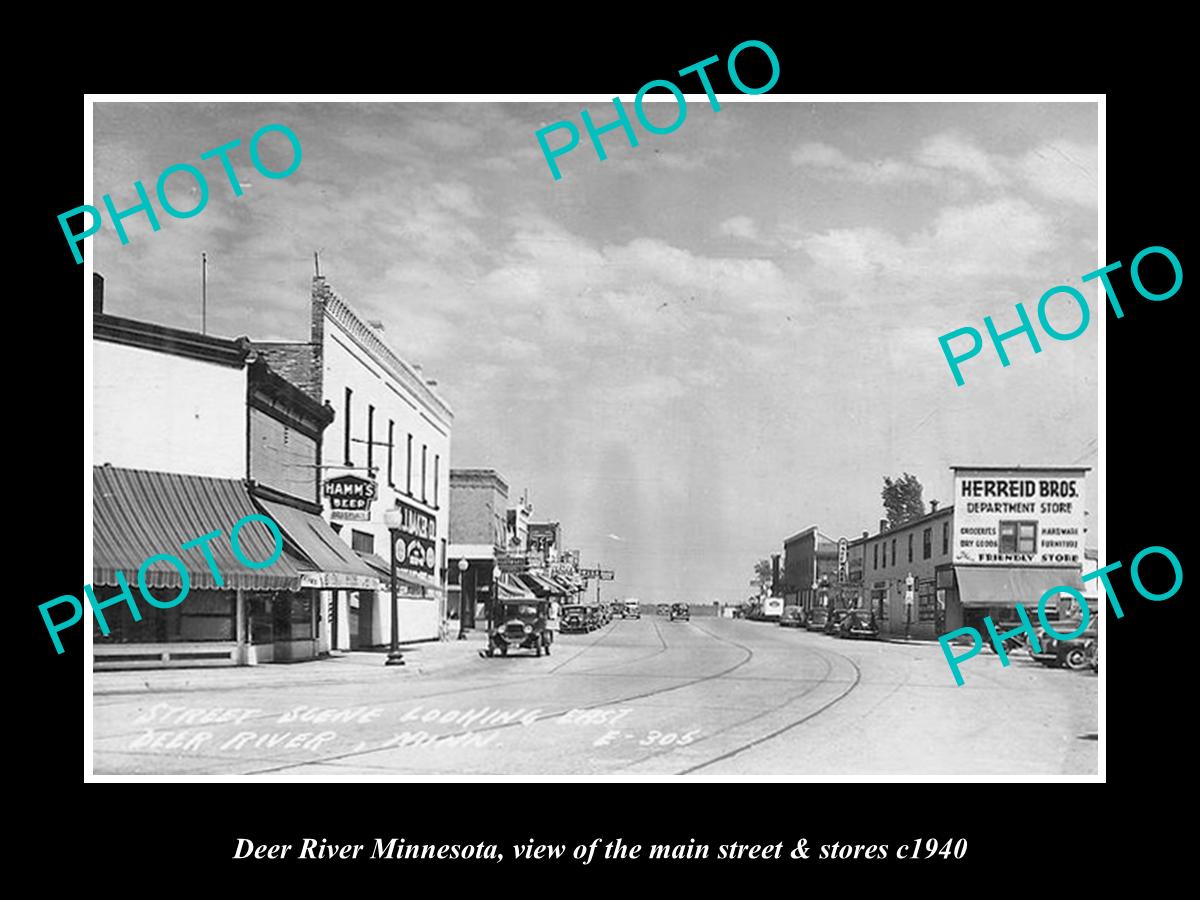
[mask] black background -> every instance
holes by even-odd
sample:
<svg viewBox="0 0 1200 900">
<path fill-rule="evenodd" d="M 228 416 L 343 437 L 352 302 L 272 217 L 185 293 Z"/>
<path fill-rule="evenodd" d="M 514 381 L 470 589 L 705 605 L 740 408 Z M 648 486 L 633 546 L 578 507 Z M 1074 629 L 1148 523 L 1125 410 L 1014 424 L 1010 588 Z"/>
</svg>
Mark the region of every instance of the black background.
<svg viewBox="0 0 1200 900">
<path fill-rule="evenodd" d="M 1189 270 L 1182 224 L 1195 180 L 1178 130 L 1188 97 L 1171 86 L 1175 51 L 1163 44 L 1164 23 L 1152 38 L 1071 19 L 1027 21 L 1012 13 L 1004 27 L 868 17 L 836 26 L 791 12 L 784 25 L 655 30 L 635 22 L 607 28 L 566 23 L 561 10 L 539 12 L 545 31 L 513 40 L 511 24 L 471 22 L 473 34 L 408 24 L 391 36 L 371 39 L 362 23 L 291 21 L 262 30 L 194 34 L 205 46 L 181 61 L 121 63 L 119 53 L 89 76 L 89 88 L 106 91 L 348 91 L 541 93 L 598 92 L 629 99 L 643 83 L 715 54 L 723 61 L 709 70 L 717 93 L 733 92 L 722 65 L 730 49 L 747 37 L 766 41 L 780 58 L 781 78 L 771 92 L 1107 92 L 1107 260 L 1125 263 L 1113 278 L 1126 313 L 1119 321 L 1107 310 L 1107 560 L 1126 564 L 1112 579 L 1127 615 L 1108 619 L 1103 671 L 1107 679 L 1107 784 L 591 784 L 520 782 L 505 784 L 83 784 L 89 756 L 80 738 L 84 711 L 81 629 L 62 634 L 67 652 L 55 656 L 36 604 L 80 591 L 84 543 L 79 493 L 90 472 L 74 417 L 85 405 L 78 312 L 83 276 L 59 230 L 56 214 L 81 204 L 83 94 L 59 70 L 16 120 L 32 135 L 12 173 L 25 195 L 10 222 L 9 272 L 20 273 L 10 302 L 12 497 L 9 570 L 21 578 L 9 601 L 24 653 L 8 674 L 19 711 L 8 736 L 12 790 L 33 792 L 17 812 L 37 853 L 62 861 L 77 853 L 92 880 L 183 891 L 251 886 L 409 889 L 419 887 L 572 890 L 584 884 L 636 890 L 645 878 L 661 886 L 792 889 L 825 883 L 918 879 L 965 893 L 985 884 L 1022 894 L 1076 890 L 1111 859 L 1162 861 L 1180 835 L 1161 822 L 1190 781 L 1190 666 L 1195 632 L 1185 589 L 1163 604 L 1138 598 L 1127 576 L 1131 557 L 1150 544 L 1169 546 L 1191 572 L 1182 518 L 1193 506 L 1192 386 L 1186 289 L 1160 304 L 1143 300 L 1129 284 L 1128 263 L 1144 246 L 1166 245 Z M 620 836 L 628 843 L 796 842 L 911 843 L 914 838 L 968 838 L 969 854 L 962 862 L 817 862 L 517 864 L 508 845 L 529 840 L 572 845 Z M 298 845 L 304 836 L 359 843 L 395 836 L 413 842 L 498 843 L 507 856 L 504 864 L 233 862 L 235 838 Z M 753 50 L 739 58 L 739 73 L 750 86 L 766 82 Z M 611 22 L 612 11 L 598 8 L 580 15 Z M 115 53 L 128 36 L 104 37 Z M 1057 435 L 1048 427 L 1046 448 L 1056 450 Z M 1161 590 L 1150 565 L 1142 577 Z M 1036 408 L 1036 396 L 1012 398 Z"/>
</svg>

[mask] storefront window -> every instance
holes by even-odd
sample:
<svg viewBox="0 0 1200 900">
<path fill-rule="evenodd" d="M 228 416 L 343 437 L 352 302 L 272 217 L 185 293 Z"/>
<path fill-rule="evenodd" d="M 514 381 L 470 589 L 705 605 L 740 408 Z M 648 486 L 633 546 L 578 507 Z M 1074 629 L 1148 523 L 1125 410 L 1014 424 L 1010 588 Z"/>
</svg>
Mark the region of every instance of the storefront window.
<svg viewBox="0 0 1200 900">
<path fill-rule="evenodd" d="M 275 602 L 274 595 L 270 593 L 255 593 L 248 596 L 248 603 L 249 629 L 252 643 L 258 645 L 271 644 L 274 640 L 274 610 Z"/>
<path fill-rule="evenodd" d="M 274 623 L 276 641 L 301 640 L 312 640 L 315 634 L 314 620 L 315 604 L 312 590 L 305 590 L 297 594 L 290 594 L 276 599 L 273 619 Z"/>
<path fill-rule="evenodd" d="M 887 589 L 885 584 L 877 582 L 871 591 L 872 605 L 872 611 L 877 613 L 883 623 L 888 620 L 888 614 Z"/>
<path fill-rule="evenodd" d="M 115 605 L 104 610 L 104 616 L 110 630 L 107 636 L 101 633 L 98 619 L 94 617 L 94 640 L 100 643 L 149 643 L 227 641 L 235 640 L 236 611 L 234 591 L 191 590 L 180 605 L 167 609 L 160 609 L 139 602 L 142 620 L 134 622 L 128 604 Z M 116 588 L 96 589 L 96 597 L 99 602 L 116 596 L 120 592 Z M 156 590 L 165 598 L 169 598 L 171 589 Z"/>
<path fill-rule="evenodd" d="M 918 621 L 934 621 L 936 609 L 935 603 L 936 599 L 935 584 L 933 579 L 919 581 L 918 589 Z"/>
</svg>

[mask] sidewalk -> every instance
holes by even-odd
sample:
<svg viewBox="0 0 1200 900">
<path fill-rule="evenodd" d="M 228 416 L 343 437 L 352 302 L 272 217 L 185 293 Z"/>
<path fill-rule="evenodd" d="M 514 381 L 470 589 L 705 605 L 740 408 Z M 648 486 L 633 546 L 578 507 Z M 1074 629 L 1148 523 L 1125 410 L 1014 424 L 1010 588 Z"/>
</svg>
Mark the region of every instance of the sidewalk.
<svg viewBox="0 0 1200 900">
<path fill-rule="evenodd" d="M 387 650 L 336 651 L 329 656 L 310 661 L 252 666 L 143 669 L 116 671 L 97 671 L 93 673 L 93 695 L 265 688 L 289 685 L 352 683 L 430 676 L 478 658 L 478 653 L 486 644 L 486 633 L 468 630 L 466 640 L 430 641 L 399 645 L 405 661 L 405 666 L 386 666 Z"/>
</svg>

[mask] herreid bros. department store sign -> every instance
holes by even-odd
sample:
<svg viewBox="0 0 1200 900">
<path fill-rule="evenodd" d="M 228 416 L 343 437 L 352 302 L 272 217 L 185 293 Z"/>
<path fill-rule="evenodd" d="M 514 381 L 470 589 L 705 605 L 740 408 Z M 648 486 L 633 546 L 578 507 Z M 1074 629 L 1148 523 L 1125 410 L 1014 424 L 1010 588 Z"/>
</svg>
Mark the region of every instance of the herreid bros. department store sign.
<svg viewBox="0 0 1200 900">
<path fill-rule="evenodd" d="M 377 495 L 377 485 L 373 480 L 353 475 L 344 475 L 325 480 L 322 491 L 330 504 L 332 518 L 336 520 L 366 521 L 370 520 L 370 505 Z"/>
<path fill-rule="evenodd" d="M 397 507 L 402 513 L 402 519 L 396 539 L 395 551 L 398 568 L 419 572 L 431 576 L 435 574 L 437 558 L 436 549 L 436 521 L 434 517 L 401 501 L 397 501 Z"/>
<path fill-rule="evenodd" d="M 955 563 L 987 565 L 1070 566 L 1083 564 L 1085 527 L 1084 504 L 1084 478 L 1087 468 L 1007 469 L 955 468 L 953 559 Z"/>
</svg>

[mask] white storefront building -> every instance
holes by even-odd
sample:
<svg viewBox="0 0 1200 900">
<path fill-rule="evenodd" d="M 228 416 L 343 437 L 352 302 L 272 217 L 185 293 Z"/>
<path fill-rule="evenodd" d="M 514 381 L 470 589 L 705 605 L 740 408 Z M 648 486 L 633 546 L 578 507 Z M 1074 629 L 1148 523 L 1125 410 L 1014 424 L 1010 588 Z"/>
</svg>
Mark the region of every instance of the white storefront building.
<svg viewBox="0 0 1200 900">
<path fill-rule="evenodd" d="M 451 410 L 417 368 L 401 359 L 385 342 L 381 334 L 328 286 L 323 276 L 315 276 L 311 298 L 311 340 L 307 343 L 255 342 L 255 346 L 277 371 L 334 409 L 335 418 L 323 436 L 320 467 L 323 514 L 343 541 L 377 571 L 384 586 L 390 583 L 390 537 L 384 516 L 385 510 L 401 509 L 404 521 L 396 544 L 400 641 L 437 639 L 445 613 L 445 576 L 448 530 Z M 390 639 L 392 602 L 389 590 L 323 590 L 333 650 L 385 645 Z"/>
</svg>

